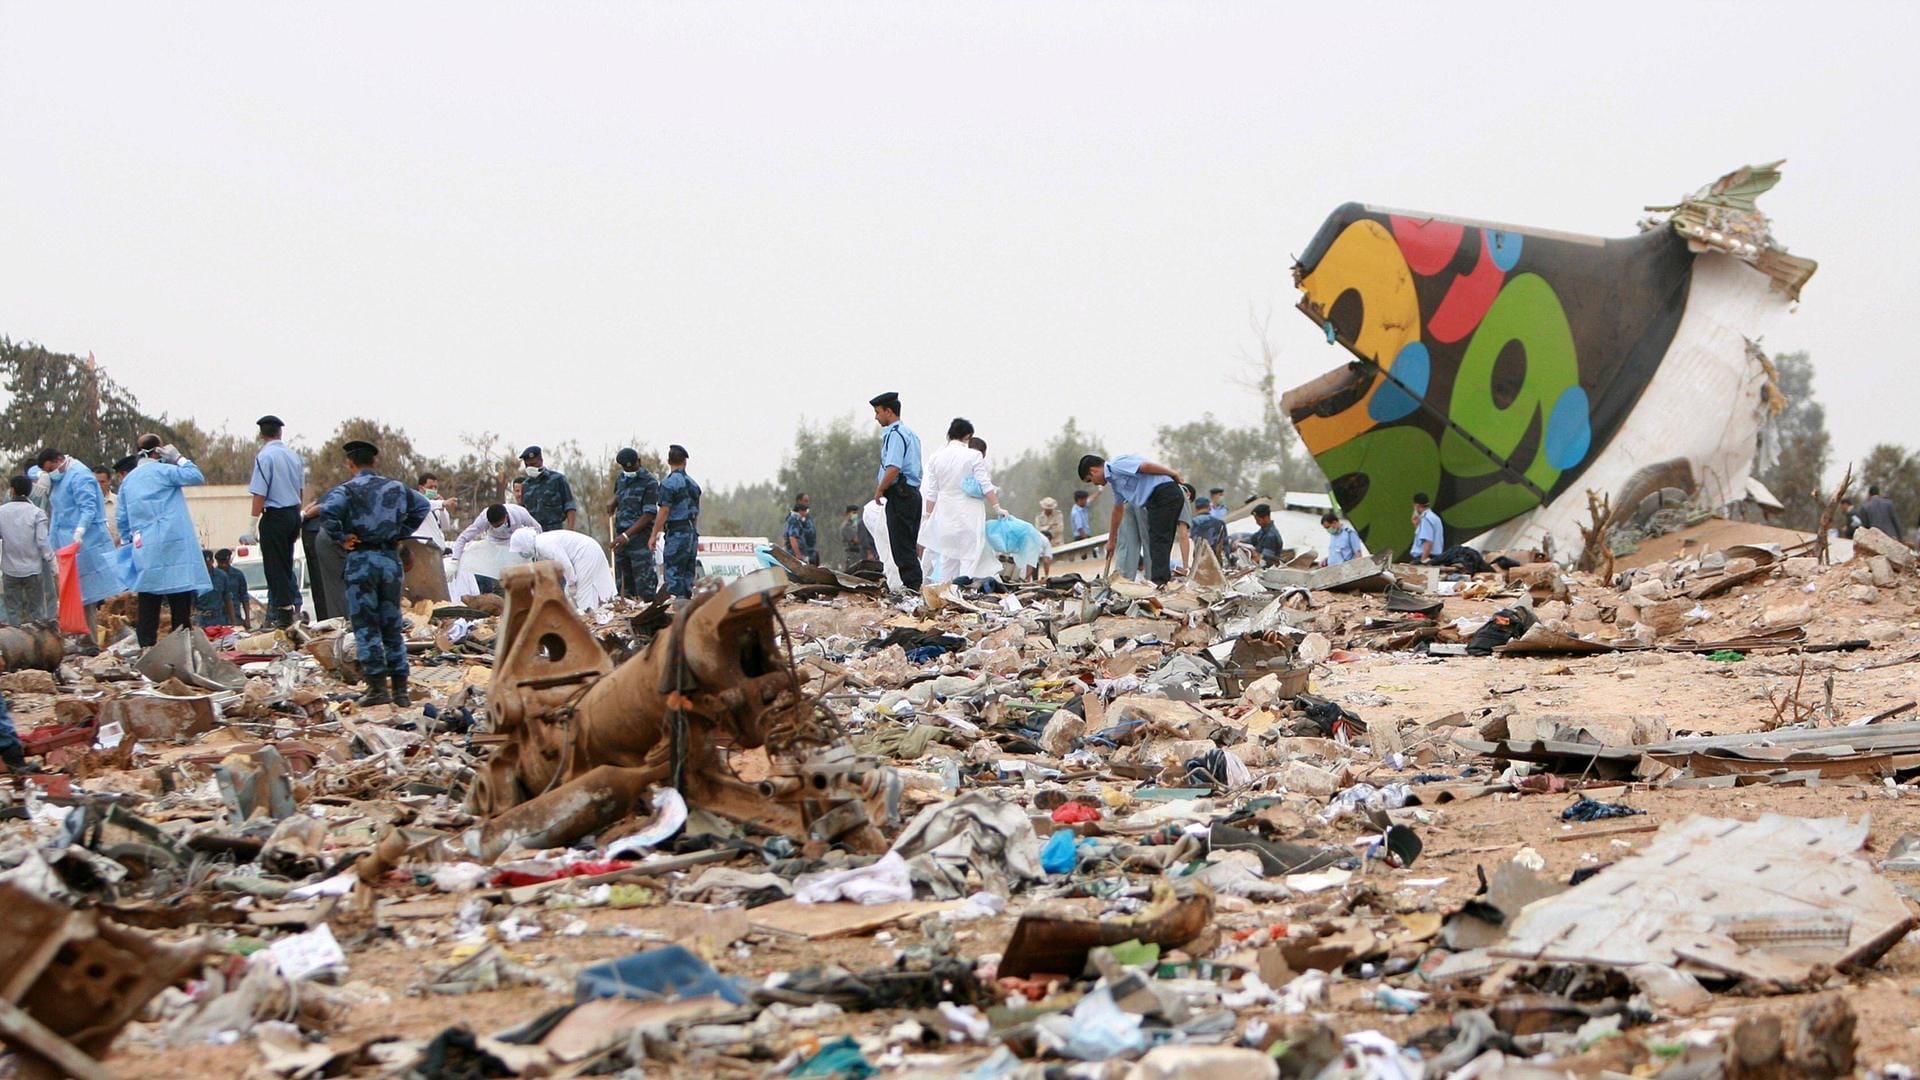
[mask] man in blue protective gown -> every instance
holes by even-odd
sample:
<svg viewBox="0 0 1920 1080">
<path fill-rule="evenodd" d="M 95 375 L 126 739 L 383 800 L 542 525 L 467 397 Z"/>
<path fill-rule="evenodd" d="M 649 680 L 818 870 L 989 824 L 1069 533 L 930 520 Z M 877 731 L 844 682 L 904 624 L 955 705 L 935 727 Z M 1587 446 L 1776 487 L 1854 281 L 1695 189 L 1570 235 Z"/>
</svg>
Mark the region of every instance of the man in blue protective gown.
<svg viewBox="0 0 1920 1080">
<path fill-rule="evenodd" d="M 683 446 L 671 445 L 668 452 L 669 475 L 662 481 L 650 549 L 664 532 L 665 540 L 662 556 L 662 565 L 666 591 L 672 595 L 683 598 L 690 597 L 697 572 L 698 531 L 697 526 L 701 488 L 685 473 L 688 453 Z"/>
<path fill-rule="evenodd" d="M 354 630 L 357 660 L 369 687 L 359 700 L 361 706 L 391 705 L 411 706 L 408 684 L 409 670 L 401 611 L 403 567 L 395 544 L 413 534 L 430 512 L 431 506 L 423 496 L 400 481 L 377 475 L 378 448 L 370 442 L 354 439 L 341 448 L 356 475 L 324 496 L 318 514 L 325 532 L 345 548 L 345 604 Z"/>
<path fill-rule="evenodd" d="M 97 480 L 89 467 L 52 446 L 40 450 L 36 460 L 47 488 L 50 541 L 56 550 L 78 543 L 77 563 L 82 601 L 90 633 L 95 629 L 98 604 L 128 588 L 107 522 L 104 498 Z M 195 560 L 200 546 L 195 542 Z"/>
<path fill-rule="evenodd" d="M 116 520 L 123 547 L 130 548 L 134 578 L 132 585 L 137 593 L 136 634 L 139 645 L 145 649 L 157 643 L 161 605 L 167 604 L 173 630 L 190 624 L 195 596 L 211 591 L 213 587 L 183 489 L 205 483 L 201 470 L 170 444 L 163 445 L 158 435 L 148 434 L 140 437 L 137 464 L 120 485 L 116 501 Z"/>
</svg>

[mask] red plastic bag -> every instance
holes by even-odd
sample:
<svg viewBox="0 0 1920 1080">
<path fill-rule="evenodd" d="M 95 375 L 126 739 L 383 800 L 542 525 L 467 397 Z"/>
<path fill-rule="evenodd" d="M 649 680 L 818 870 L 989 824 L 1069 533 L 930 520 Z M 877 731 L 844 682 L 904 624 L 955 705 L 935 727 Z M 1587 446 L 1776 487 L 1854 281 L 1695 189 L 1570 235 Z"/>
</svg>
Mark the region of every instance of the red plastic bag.
<svg viewBox="0 0 1920 1080">
<path fill-rule="evenodd" d="M 57 550 L 58 625 L 62 633 L 77 634 L 87 634 L 88 628 L 81 592 L 80 578 L 77 563 L 80 544 L 76 542 Z"/>
</svg>

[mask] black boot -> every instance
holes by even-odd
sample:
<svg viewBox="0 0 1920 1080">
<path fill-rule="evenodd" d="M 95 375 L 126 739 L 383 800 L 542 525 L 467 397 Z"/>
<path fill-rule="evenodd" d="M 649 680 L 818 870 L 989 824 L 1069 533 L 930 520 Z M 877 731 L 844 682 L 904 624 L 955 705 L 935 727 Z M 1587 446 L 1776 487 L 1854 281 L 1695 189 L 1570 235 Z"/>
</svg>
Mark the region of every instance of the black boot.
<svg viewBox="0 0 1920 1080">
<path fill-rule="evenodd" d="M 0 754 L 0 762 L 3 762 L 9 771 L 16 774 L 23 774 L 36 773 L 41 771 L 28 763 L 21 745 L 16 742 Z"/>
<path fill-rule="evenodd" d="M 395 674 L 390 676 L 392 702 L 395 706 L 403 708 L 411 707 L 412 703 L 409 692 L 409 685 L 408 678 L 403 675 Z"/>
<path fill-rule="evenodd" d="M 393 700 L 388 689 L 388 677 L 383 674 L 377 675 L 369 674 L 365 677 L 369 689 L 356 701 L 360 708 L 391 704 Z"/>
</svg>

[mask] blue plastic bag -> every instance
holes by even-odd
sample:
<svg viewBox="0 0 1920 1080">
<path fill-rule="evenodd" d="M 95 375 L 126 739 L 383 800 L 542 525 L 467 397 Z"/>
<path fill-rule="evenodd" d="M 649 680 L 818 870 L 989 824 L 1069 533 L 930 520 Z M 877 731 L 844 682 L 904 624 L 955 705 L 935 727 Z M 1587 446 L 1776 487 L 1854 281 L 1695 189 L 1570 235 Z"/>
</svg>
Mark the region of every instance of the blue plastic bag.
<svg viewBox="0 0 1920 1080">
<path fill-rule="evenodd" d="M 1013 517 L 1006 517 L 987 521 L 985 531 L 989 544 L 996 553 L 1010 555 L 1021 570 L 1028 570 L 1037 565 L 1045 549 L 1045 542 L 1039 530 L 1029 523 Z"/>
<path fill-rule="evenodd" d="M 599 964 L 580 971 L 576 977 L 575 1002 L 607 997 L 656 1000 L 717 994 L 732 1004 L 745 1004 L 748 1000 L 735 980 L 721 976 L 697 956 L 681 946 L 670 945 Z"/>
<path fill-rule="evenodd" d="M 1058 830 L 1052 834 L 1041 855 L 1041 863 L 1044 871 L 1051 874 L 1070 873 L 1077 865 L 1077 836 L 1072 830 Z"/>
</svg>

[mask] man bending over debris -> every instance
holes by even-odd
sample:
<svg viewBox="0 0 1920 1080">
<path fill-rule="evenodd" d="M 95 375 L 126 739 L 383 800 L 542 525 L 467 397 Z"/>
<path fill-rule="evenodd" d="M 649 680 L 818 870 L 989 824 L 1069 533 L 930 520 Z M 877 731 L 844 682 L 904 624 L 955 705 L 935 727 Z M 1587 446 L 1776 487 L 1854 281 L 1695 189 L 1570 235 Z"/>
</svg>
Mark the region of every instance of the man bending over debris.
<svg viewBox="0 0 1920 1080">
<path fill-rule="evenodd" d="M 565 530 L 541 531 L 523 529 L 514 533 L 510 540 L 510 550 L 516 555 L 532 561 L 553 561 L 560 565 L 565 581 L 568 597 L 576 610 L 583 612 L 612 600 L 618 593 L 613 573 L 598 542 L 582 533 Z"/>
<path fill-rule="evenodd" d="M 1253 507 L 1253 518 L 1258 527 L 1245 544 L 1253 551 L 1261 566 L 1277 566 L 1283 559 L 1284 543 L 1273 521 L 1270 505 L 1263 503 Z"/>
<path fill-rule="evenodd" d="M 1136 455 L 1123 455 L 1110 461 L 1089 453 L 1079 460 L 1078 475 L 1081 480 L 1100 486 L 1111 485 L 1114 501 L 1109 536 L 1118 534 L 1125 506 L 1135 506 L 1144 518 L 1150 580 L 1156 585 L 1165 585 L 1171 577 L 1171 552 L 1184 501 L 1179 476 L 1174 470 Z M 1110 544 L 1107 563 L 1111 570 L 1113 555 Z"/>
<path fill-rule="evenodd" d="M 1329 534 L 1329 546 L 1322 564 L 1328 566 L 1339 565 L 1359 557 L 1361 553 L 1357 532 L 1333 513 L 1324 513 L 1321 519 L 1322 526 Z"/>
<path fill-rule="evenodd" d="M 363 706 L 391 704 L 410 707 L 408 687 L 409 670 L 401 611 L 403 570 L 395 544 L 413 533 L 431 510 L 426 498 L 399 481 L 376 474 L 379 450 L 373 443 L 354 439 L 341 448 L 356 474 L 322 499 L 319 515 L 326 531 L 347 550 L 344 573 L 347 611 L 354 630 L 357 658 L 369 687 L 358 703 Z"/>
</svg>

